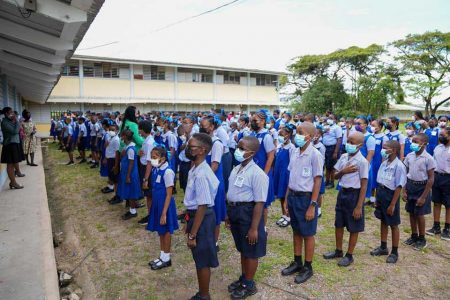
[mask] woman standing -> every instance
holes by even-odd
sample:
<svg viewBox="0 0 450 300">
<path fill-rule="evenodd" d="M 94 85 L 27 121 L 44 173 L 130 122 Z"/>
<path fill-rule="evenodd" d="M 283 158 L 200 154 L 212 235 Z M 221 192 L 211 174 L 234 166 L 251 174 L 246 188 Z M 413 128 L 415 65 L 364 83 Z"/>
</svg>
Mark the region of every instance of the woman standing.
<svg viewBox="0 0 450 300">
<path fill-rule="evenodd" d="M 36 166 L 38 165 L 34 163 L 34 159 L 36 147 L 36 128 L 34 124 L 31 120 L 31 113 L 25 109 L 22 113 L 23 120 L 22 122 L 22 126 L 24 133 L 25 136 L 24 141 L 24 153 L 26 158 L 27 164 L 28 165 L 32 166 Z M 30 156 L 30 160 L 29 158 L 28 156 Z"/>
<path fill-rule="evenodd" d="M 19 133 L 20 125 L 18 121 L 16 116 L 13 111 L 10 107 L 5 107 L 2 112 L 5 116 L 1 124 L 1 129 L 3 133 L 3 147 L 1 155 L 1 163 L 7 164 L 7 173 L 10 181 L 9 185 L 10 189 L 22 189 L 23 187 L 16 182 L 15 174 L 15 170 L 18 169 L 18 165 L 21 160 L 20 141 Z"/>
</svg>

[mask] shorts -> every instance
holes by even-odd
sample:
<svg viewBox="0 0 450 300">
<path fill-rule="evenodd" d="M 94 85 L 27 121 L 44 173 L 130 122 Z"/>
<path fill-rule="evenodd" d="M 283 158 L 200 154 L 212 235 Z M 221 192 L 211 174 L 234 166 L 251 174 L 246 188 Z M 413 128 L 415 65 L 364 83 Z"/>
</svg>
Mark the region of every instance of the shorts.
<svg viewBox="0 0 450 300">
<path fill-rule="evenodd" d="M 341 228 L 346 227 L 347 231 L 351 233 L 356 233 L 363 232 L 365 227 L 364 212 L 364 207 L 362 210 L 362 214 L 360 219 L 356 220 L 353 216 L 353 212 L 357 205 L 359 197 L 360 189 L 351 189 L 341 188 L 338 194 L 337 199 L 335 211 L 335 228 Z"/>
<path fill-rule="evenodd" d="M 305 217 L 307 211 L 310 206 L 311 202 L 311 193 L 306 193 L 303 195 L 294 195 L 290 193 L 288 195 L 288 207 L 289 213 L 291 220 L 291 226 L 294 232 L 304 237 L 314 236 L 317 230 L 318 216 L 318 206 L 315 207 L 315 215 L 313 220 L 307 221 Z"/>
<path fill-rule="evenodd" d="M 407 212 L 416 216 L 421 216 L 426 215 L 431 213 L 431 198 L 429 193 L 426 198 L 425 203 L 421 206 L 416 205 L 418 199 L 422 194 L 425 189 L 426 184 L 413 184 L 409 179 L 406 184 L 407 200 L 406 205 L 405 203 L 405 208 Z"/>
<path fill-rule="evenodd" d="M 216 247 L 215 236 L 215 228 L 216 226 L 214 209 L 208 208 L 205 214 L 202 222 L 198 230 L 196 238 L 197 243 L 195 248 L 191 249 L 192 254 L 197 270 L 205 268 L 214 268 L 219 266 Z M 190 231 L 193 225 L 195 217 L 195 215 L 189 218 L 189 220 L 187 223 L 186 233 L 190 233 Z M 191 211 L 190 213 L 196 214 Z"/>
<path fill-rule="evenodd" d="M 432 189 L 432 201 L 437 204 L 441 204 L 445 206 L 446 208 L 450 208 L 450 174 L 444 174 L 435 172 L 434 183 Z"/>
<path fill-rule="evenodd" d="M 140 181 L 142 183 L 145 176 L 146 169 L 146 165 L 141 164 L 140 160 L 138 160 L 138 169 Z M 149 189 L 143 190 L 142 190 L 144 197 L 151 197 L 152 195 L 152 191 L 151 186 L 152 188 L 151 181 L 151 172 L 150 174 L 147 182 L 147 186 L 149 186 Z"/>
<path fill-rule="evenodd" d="M 113 183 L 118 183 L 119 171 L 117 175 L 115 173 L 114 175 L 115 158 L 107 158 L 107 162 L 108 176 L 109 180 Z"/>
<path fill-rule="evenodd" d="M 188 178 L 188 174 L 191 167 L 191 162 L 188 162 L 180 161 L 179 166 L 179 180 L 180 186 L 183 190 L 184 191 L 186 190 Z"/>
<path fill-rule="evenodd" d="M 83 138 L 81 138 L 79 144 L 78 142 L 77 147 L 78 151 L 84 151 L 85 149 L 85 144 Z"/>
<path fill-rule="evenodd" d="M 325 181 L 324 176 L 322 176 L 320 189 L 319 194 L 320 195 L 321 195 L 325 194 Z"/>
<path fill-rule="evenodd" d="M 262 213 L 258 228 L 258 237 L 256 245 L 250 245 L 248 241 L 247 235 L 251 225 L 255 203 L 252 202 L 247 204 L 235 206 L 227 205 L 227 213 L 231 227 L 231 231 L 237 251 L 241 253 L 244 258 L 257 259 L 266 255 L 267 237 L 264 226 L 263 214 Z"/>
<path fill-rule="evenodd" d="M 380 185 L 377 190 L 376 199 L 376 207 L 374 213 L 375 217 L 385 224 L 389 226 L 396 226 L 401 223 L 400 216 L 400 201 L 398 198 L 396 203 L 393 215 L 391 216 L 387 214 L 387 210 L 391 203 L 393 195 L 394 195 L 394 191 Z"/>
<path fill-rule="evenodd" d="M 98 151 L 96 140 L 96 136 L 91 136 L 90 139 L 90 147 L 92 152 L 94 152 Z"/>
<path fill-rule="evenodd" d="M 337 163 L 337 159 L 333 159 L 333 155 L 336 147 L 336 145 L 333 145 L 329 146 L 324 146 L 326 147 L 325 156 L 325 168 L 328 170 L 333 170 L 336 163 Z"/>
<path fill-rule="evenodd" d="M 63 143 L 66 151 L 68 152 L 72 152 L 74 148 L 74 143 L 71 141 L 70 143 L 66 142 L 68 141 L 68 137 L 64 137 L 66 138 L 63 138 Z"/>
</svg>

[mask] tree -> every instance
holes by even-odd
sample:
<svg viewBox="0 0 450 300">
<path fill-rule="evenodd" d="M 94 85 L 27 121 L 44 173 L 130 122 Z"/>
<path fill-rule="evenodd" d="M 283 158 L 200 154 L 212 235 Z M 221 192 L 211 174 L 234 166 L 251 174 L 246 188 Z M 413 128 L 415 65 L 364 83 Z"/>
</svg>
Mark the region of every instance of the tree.
<svg viewBox="0 0 450 300">
<path fill-rule="evenodd" d="M 389 102 L 389 98 L 393 93 L 395 88 L 393 82 L 392 78 L 383 74 L 379 74 L 376 76 L 364 76 L 360 77 L 358 81 L 359 87 L 359 98 L 357 110 L 366 114 L 370 114 L 373 116 L 380 116 L 387 111 Z"/>
<path fill-rule="evenodd" d="M 401 63 L 404 71 L 406 71 L 405 80 L 406 85 L 412 96 L 419 97 L 425 102 L 425 115 L 435 114 L 438 108 L 450 100 L 450 97 L 437 100 L 443 90 L 450 87 L 450 33 L 443 33 L 439 31 L 433 32 L 427 32 L 423 34 L 411 34 L 402 39 L 391 43 L 399 52 L 395 59 Z"/>
</svg>

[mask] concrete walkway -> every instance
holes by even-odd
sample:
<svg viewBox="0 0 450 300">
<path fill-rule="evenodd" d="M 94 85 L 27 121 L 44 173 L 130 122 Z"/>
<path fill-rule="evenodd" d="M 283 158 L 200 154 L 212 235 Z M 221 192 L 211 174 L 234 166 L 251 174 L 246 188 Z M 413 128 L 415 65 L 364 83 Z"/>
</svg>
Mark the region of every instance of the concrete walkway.
<svg viewBox="0 0 450 300">
<path fill-rule="evenodd" d="M 35 157 L 38 167 L 30 167 L 22 162 L 21 169 L 26 176 L 18 179 L 19 184 L 24 185 L 24 190 L 9 190 L 9 180 L 7 179 L 0 193 L 0 299 L 4 300 L 15 299 L 59 299 L 58 283 L 52 236 L 51 224 L 46 191 L 42 154 L 39 147 Z"/>
</svg>

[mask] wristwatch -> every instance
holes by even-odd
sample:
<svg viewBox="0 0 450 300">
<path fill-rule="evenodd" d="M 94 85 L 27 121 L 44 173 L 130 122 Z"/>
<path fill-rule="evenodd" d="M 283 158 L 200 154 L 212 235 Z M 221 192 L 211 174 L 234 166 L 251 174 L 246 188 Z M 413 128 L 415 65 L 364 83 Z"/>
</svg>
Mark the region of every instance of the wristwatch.
<svg viewBox="0 0 450 300">
<path fill-rule="evenodd" d="M 310 205 L 314 207 L 316 207 L 318 203 L 317 204 L 317 200 L 311 200 L 311 201 Z"/>
<path fill-rule="evenodd" d="M 188 239 L 191 240 L 195 240 L 196 239 L 196 235 L 192 235 L 190 232 L 188 235 Z"/>
</svg>

